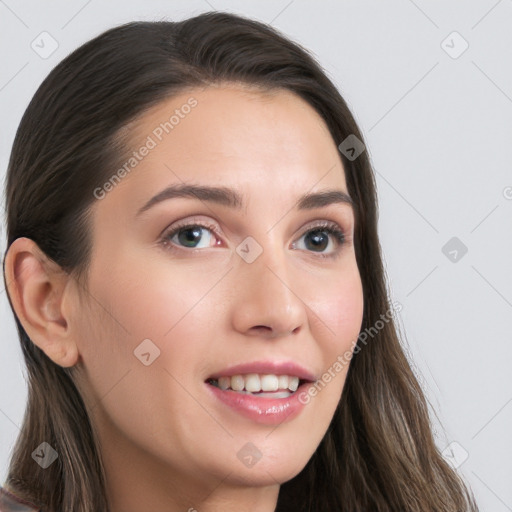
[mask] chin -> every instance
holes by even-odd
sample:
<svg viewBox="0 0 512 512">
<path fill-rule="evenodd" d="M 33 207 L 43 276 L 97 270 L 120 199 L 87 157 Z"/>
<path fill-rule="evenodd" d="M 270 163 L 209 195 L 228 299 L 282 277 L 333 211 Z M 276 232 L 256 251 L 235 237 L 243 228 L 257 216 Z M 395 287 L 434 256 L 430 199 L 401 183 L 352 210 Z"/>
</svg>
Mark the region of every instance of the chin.
<svg viewBox="0 0 512 512">
<path fill-rule="evenodd" d="M 263 485 L 282 484 L 290 480 L 300 473 L 310 459 L 315 450 L 316 446 L 312 446 L 309 451 L 305 445 L 303 436 L 289 439 L 285 442 L 277 443 L 282 440 L 275 431 L 271 433 L 266 439 L 262 439 L 261 443 L 256 442 L 244 444 L 237 454 L 235 462 L 232 466 L 233 476 L 238 477 L 242 483 L 254 485 Z M 256 452 L 253 457 L 249 456 L 244 457 L 244 450 L 249 454 L 255 445 L 260 447 L 260 453 Z"/>
<path fill-rule="evenodd" d="M 236 464 L 231 469 L 231 474 L 226 478 L 226 482 L 236 485 L 243 486 L 256 486 L 260 487 L 276 485 L 277 484 L 281 485 L 295 477 L 304 468 L 305 464 L 294 463 L 293 461 L 285 462 L 287 461 L 271 461 L 263 462 L 261 460 L 251 468 L 243 468 L 240 464 Z"/>
</svg>

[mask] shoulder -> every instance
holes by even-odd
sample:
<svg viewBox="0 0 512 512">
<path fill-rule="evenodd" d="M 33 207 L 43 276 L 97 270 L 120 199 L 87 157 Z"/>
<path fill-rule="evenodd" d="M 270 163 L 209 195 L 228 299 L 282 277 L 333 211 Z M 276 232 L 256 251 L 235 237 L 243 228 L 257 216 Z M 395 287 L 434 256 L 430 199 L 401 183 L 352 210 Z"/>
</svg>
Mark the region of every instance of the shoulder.
<svg viewBox="0 0 512 512">
<path fill-rule="evenodd" d="M 42 512 L 40 508 L 37 507 L 33 504 L 17 496 L 10 491 L 0 486 L 0 512 Z"/>
</svg>

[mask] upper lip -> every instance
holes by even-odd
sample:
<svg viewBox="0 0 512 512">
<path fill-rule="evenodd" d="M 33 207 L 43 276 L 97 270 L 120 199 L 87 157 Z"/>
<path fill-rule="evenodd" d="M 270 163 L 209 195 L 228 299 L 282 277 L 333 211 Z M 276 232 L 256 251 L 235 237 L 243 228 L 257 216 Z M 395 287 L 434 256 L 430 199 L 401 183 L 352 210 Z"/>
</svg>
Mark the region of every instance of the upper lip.
<svg viewBox="0 0 512 512">
<path fill-rule="evenodd" d="M 254 361 L 230 366 L 211 375 L 208 379 L 218 379 L 218 377 L 240 375 L 252 373 L 297 376 L 299 379 L 312 382 L 318 380 L 313 373 L 294 361 L 262 361 Z"/>
</svg>

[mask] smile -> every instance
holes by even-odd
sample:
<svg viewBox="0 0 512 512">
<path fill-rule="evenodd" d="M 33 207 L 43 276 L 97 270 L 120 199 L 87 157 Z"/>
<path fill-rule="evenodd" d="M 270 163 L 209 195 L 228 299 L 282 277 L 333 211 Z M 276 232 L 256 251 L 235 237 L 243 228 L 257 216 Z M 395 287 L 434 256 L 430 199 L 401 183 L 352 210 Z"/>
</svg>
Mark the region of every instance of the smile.
<svg viewBox="0 0 512 512">
<path fill-rule="evenodd" d="M 236 392 L 253 394 L 256 396 L 274 398 L 284 398 L 289 396 L 297 390 L 300 384 L 306 381 L 301 381 L 298 376 L 286 375 L 264 374 L 251 373 L 247 374 L 239 374 L 231 376 L 223 376 L 216 379 L 211 378 L 206 381 L 222 390 L 231 390 Z"/>
</svg>

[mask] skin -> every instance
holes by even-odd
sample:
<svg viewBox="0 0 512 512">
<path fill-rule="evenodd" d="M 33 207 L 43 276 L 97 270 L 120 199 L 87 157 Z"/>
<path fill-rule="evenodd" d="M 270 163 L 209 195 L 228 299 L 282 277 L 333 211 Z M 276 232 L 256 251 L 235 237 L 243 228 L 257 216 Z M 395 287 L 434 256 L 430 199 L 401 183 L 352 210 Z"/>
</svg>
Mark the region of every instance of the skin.
<svg viewBox="0 0 512 512">
<path fill-rule="evenodd" d="M 157 511 L 274 511 L 280 486 L 300 472 L 313 454 L 328 428 L 343 389 L 347 366 L 292 420 L 277 426 L 262 425 L 240 415 L 207 394 L 205 379 L 229 365 L 262 359 L 293 359 L 319 377 L 352 345 L 362 327 L 363 293 L 352 240 L 355 219 L 350 205 L 338 203 L 305 212 L 294 209 L 299 195 L 327 189 L 347 190 L 343 166 L 338 149 L 321 117 L 304 101 L 289 91 L 265 93 L 238 85 L 226 85 L 192 90 L 167 100 L 148 111 L 129 128 L 134 150 L 140 147 L 155 128 L 193 95 L 199 104 L 116 186 L 92 207 L 92 256 L 86 291 L 45 257 L 32 241 L 22 237 L 12 244 L 6 258 L 7 279 L 16 311 L 31 339 L 59 365 L 73 368 L 100 442 L 112 512 Z M 163 188 L 181 182 L 232 187 L 244 195 L 247 202 L 240 212 L 221 205 L 184 197 L 161 202 L 136 218 L 136 211 Z M 160 235 L 179 220 L 205 222 L 218 228 L 221 237 L 205 227 L 194 251 L 173 238 L 175 250 L 161 242 Z M 340 247 L 333 236 L 318 250 L 308 235 L 316 221 L 334 221 L 347 235 Z M 254 238 L 264 251 L 253 263 L 247 263 L 235 250 L 248 235 Z M 133 352 L 147 338 L 160 349 L 160 356 L 145 367 Z M 251 469 L 240 462 L 236 453 L 249 441 L 263 454 Z M 321 254 L 338 253 L 337 258 L 321 258 Z"/>
</svg>

